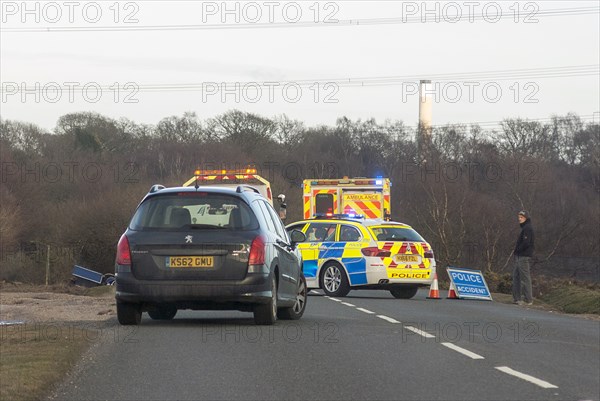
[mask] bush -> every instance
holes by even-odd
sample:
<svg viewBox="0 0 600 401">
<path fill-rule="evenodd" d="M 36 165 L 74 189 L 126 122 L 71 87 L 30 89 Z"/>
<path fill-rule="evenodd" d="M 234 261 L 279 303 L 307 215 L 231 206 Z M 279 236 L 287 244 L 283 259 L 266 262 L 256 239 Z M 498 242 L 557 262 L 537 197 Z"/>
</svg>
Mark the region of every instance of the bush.
<svg viewBox="0 0 600 401">
<path fill-rule="evenodd" d="M 512 278 L 511 274 L 507 273 L 500 274 L 498 273 L 488 272 L 484 274 L 484 276 L 487 284 L 490 291 L 499 293 L 508 294 L 512 294 Z"/>
</svg>

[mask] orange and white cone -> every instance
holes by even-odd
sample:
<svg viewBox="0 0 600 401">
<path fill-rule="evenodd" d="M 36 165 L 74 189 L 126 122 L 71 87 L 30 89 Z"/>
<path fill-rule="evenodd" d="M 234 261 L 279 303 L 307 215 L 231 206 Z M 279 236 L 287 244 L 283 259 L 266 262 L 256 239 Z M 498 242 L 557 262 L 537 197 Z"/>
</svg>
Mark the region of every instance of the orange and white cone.
<svg viewBox="0 0 600 401">
<path fill-rule="evenodd" d="M 448 292 L 447 299 L 459 299 L 459 297 L 457 295 L 453 282 L 451 281 L 450 287 Z"/>
<path fill-rule="evenodd" d="M 428 299 L 440 299 L 440 297 L 438 283 L 437 272 L 434 276 L 434 279 L 430 287 L 429 294 L 427 298 Z"/>
</svg>

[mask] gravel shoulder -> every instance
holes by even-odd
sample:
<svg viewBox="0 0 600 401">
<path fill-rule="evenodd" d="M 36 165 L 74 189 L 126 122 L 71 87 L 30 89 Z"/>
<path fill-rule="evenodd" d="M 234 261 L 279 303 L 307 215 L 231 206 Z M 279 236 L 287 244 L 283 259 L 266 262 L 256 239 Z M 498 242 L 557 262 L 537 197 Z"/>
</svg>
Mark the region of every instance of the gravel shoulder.
<svg viewBox="0 0 600 401">
<path fill-rule="evenodd" d="M 92 321 L 104 321 L 116 316 L 116 308 L 114 294 L 114 287 L 99 287 L 88 289 L 77 287 L 67 288 L 72 293 L 56 292 L 57 288 L 34 287 L 26 286 L 2 285 L 0 289 L 0 321 L 21 321 L 27 323 L 46 323 Z"/>
</svg>

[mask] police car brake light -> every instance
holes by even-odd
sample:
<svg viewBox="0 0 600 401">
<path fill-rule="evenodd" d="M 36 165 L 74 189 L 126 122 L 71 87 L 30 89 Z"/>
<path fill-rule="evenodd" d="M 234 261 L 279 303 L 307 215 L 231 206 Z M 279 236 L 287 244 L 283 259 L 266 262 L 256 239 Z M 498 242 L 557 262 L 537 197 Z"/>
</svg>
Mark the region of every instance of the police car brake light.
<svg viewBox="0 0 600 401">
<path fill-rule="evenodd" d="M 368 247 L 366 248 L 362 248 L 361 251 L 364 256 L 385 257 L 390 257 L 392 253 L 388 250 L 380 249 L 377 247 Z"/>
</svg>

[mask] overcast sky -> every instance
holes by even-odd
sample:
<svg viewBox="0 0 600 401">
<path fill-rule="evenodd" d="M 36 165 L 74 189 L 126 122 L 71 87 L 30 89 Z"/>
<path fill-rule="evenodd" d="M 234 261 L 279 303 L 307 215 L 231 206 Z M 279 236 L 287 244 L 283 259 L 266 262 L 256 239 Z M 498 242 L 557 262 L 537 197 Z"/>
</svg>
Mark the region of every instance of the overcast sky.
<svg viewBox="0 0 600 401">
<path fill-rule="evenodd" d="M 298 1 L 215 2 L 189 1 L 27 2 L 26 10 L 21 1 L 1 1 L 2 27 L 0 42 L 2 96 L 0 117 L 31 122 L 51 130 L 60 116 L 70 112 L 93 111 L 115 118 L 125 117 L 141 123 L 156 124 L 161 118 L 193 110 L 202 120 L 234 108 L 267 116 L 286 114 L 309 125 L 334 124 L 338 117 L 404 120 L 408 125 L 416 124 L 418 116 L 417 80 L 432 79 L 433 125 L 450 123 L 495 122 L 508 117 L 539 119 L 574 111 L 588 120 L 600 121 L 600 37 L 598 1 L 468 2 L 336 1 L 332 2 Z"/>
</svg>

